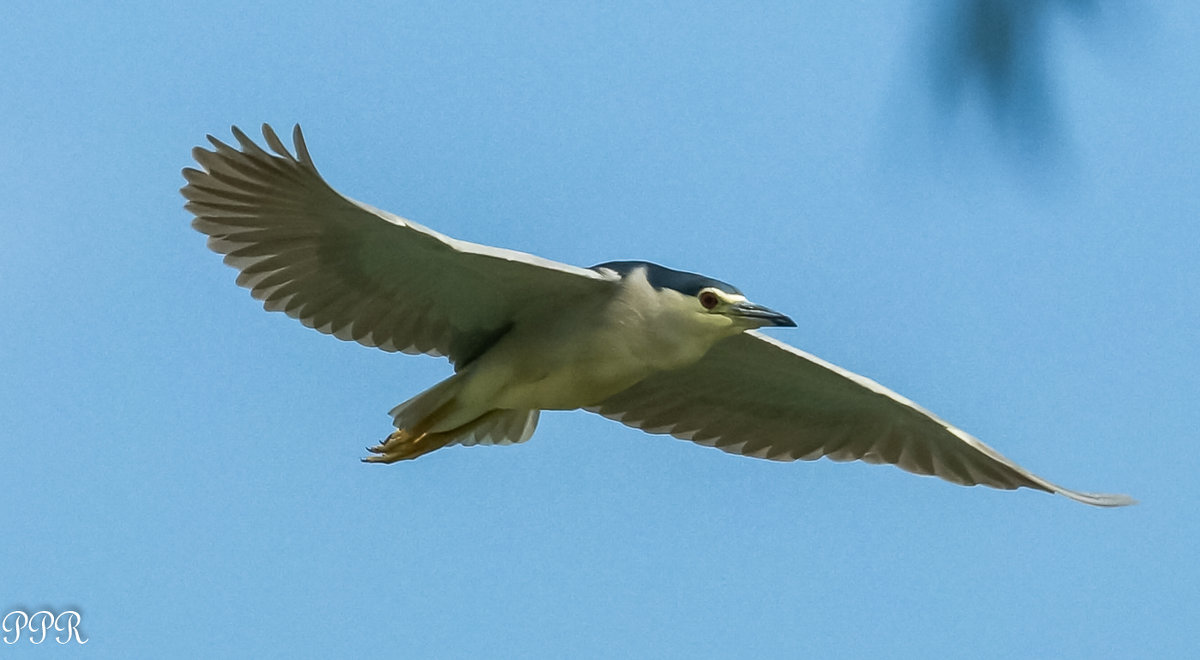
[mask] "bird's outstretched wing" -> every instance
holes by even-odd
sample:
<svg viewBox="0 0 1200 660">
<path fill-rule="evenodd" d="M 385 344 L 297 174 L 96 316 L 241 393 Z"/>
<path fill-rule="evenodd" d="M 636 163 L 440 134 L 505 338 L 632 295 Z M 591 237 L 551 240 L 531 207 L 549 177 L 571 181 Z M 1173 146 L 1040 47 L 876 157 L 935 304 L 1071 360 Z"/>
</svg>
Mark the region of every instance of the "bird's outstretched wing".
<svg viewBox="0 0 1200 660">
<path fill-rule="evenodd" d="M 294 157 L 270 127 L 264 124 L 262 131 L 270 152 L 259 147 L 236 127 L 231 128 L 240 150 L 209 136 L 213 149 L 194 148 L 193 156 L 203 169 L 184 168 L 186 208 L 196 216 L 192 226 L 209 237 L 208 245 L 241 273 L 236 280 L 270 311 L 281 311 L 324 333 L 388 351 L 445 355 L 460 367 L 475 358 L 510 327 L 518 310 L 531 300 L 550 305 L 555 297 L 581 295 L 605 284 L 602 274 L 513 251 L 455 240 L 407 220 L 342 196 L 327 184 L 314 167 L 298 125 L 293 131 Z"/>
<path fill-rule="evenodd" d="M 1063 495 L 1077 501 L 1098 506 L 1119 506 L 1134 503 L 1128 496 L 1084 493 L 1065 489 L 1032 474 L 983 443 L 877 383 L 756 332 L 747 332 L 719 342 L 696 365 L 656 374 L 588 410 L 651 433 L 664 433 L 734 453 L 776 460 L 814 460 L 824 456 L 839 461 L 859 460 L 894 464 L 913 473 L 936 476 L 963 485 L 982 484 L 1001 489 L 1028 487 Z"/>
</svg>

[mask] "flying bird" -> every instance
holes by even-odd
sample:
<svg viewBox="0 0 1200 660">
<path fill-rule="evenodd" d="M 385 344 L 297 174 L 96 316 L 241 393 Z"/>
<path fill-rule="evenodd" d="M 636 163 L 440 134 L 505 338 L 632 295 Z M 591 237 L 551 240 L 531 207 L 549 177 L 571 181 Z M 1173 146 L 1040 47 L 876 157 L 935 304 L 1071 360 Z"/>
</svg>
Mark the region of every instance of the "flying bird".
<svg viewBox="0 0 1200 660">
<path fill-rule="evenodd" d="M 1038 489 L 1099 507 L 1132 504 L 1128 496 L 1077 492 L 1041 479 L 978 440 L 889 389 L 758 332 L 765 326 L 796 326 L 786 315 L 750 301 L 740 289 L 716 279 L 640 261 L 613 261 L 582 269 L 524 253 L 461 241 L 339 194 L 317 172 L 298 125 L 293 131 L 294 156 L 267 124 L 262 130 L 269 152 L 233 126 L 238 149 L 208 135 L 212 149 L 195 148 L 192 155 L 202 169 L 185 168 L 182 192 L 195 229 L 208 236 L 208 246 L 239 272 L 236 281 L 271 311 L 280 311 L 323 333 L 386 351 L 445 356 L 453 363 L 455 374 L 390 410 L 395 429 L 362 460 L 381 464 L 412 459 L 449 445 L 524 443 L 533 434 L 541 410 L 585 409 L 654 434 L 666 434 L 736 454 L 782 461 L 829 459 L 887 463 L 963 485 Z"/>
</svg>

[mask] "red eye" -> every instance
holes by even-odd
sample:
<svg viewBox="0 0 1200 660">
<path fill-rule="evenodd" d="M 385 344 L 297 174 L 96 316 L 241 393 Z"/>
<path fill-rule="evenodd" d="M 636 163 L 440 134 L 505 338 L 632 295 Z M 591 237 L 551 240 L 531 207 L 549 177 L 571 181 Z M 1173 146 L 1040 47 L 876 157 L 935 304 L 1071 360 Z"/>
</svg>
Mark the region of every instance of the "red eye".
<svg viewBox="0 0 1200 660">
<path fill-rule="evenodd" d="M 698 298 L 700 303 L 705 309 L 710 310 L 714 309 L 719 304 L 720 300 L 716 294 L 708 290 L 706 290 L 699 293 Z"/>
</svg>

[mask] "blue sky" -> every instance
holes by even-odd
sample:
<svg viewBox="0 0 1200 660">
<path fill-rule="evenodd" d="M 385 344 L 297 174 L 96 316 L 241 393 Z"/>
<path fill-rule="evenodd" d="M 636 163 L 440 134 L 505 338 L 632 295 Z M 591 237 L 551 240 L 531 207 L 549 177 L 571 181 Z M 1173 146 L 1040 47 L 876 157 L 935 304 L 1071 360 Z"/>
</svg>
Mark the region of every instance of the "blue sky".
<svg viewBox="0 0 1200 660">
<path fill-rule="evenodd" d="M 1045 96 L 1032 116 L 1053 121 L 1031 148 L 1020 118 L 997 129 L 988 95 L 969 83 L 957 97 L 931 83 L 939 22 L 925 3 L 780 3 L 715 7 L 578 3 L 448 7 L 443 3 L 294 4 L 8 3 L 0 30 L 0 294 L 7 321 L 0 325 L 0 484 L 0 609 L 79 609 L 90 643 L 79 649 L 3 645 L 0 655 L 327 657 L 1193 657 L 1197 652 L 1197 435 L 1200 220 L 1199 6 L 1180 0 L 1094 12 L 1049 11 L 1041 28 Z M 467 240 L 515 248 L 578 265 L 638 257 L 723 278 L 800 323 L 771 334 L 894 388 L 1051 480 L 1082 490 L 1130 492 L 1140 506 L 1101 511 L 1037 492 L 969 489 L 875 465 L 759 462 L 633 430 L 583 412 L 546 414 L 533 440 L 511 448 L 453 448 L 388 468 L 357 461 L 390 428 L 387 409 L 449 374 L 447 363 L 344 344 L 258 307 L 190 226 L 178 192 L 191 147 L 237 123 L 252 132 L 265 120 L 284 130 L 300 121 L 320 170 L 343 193 Z"/>
</svg>

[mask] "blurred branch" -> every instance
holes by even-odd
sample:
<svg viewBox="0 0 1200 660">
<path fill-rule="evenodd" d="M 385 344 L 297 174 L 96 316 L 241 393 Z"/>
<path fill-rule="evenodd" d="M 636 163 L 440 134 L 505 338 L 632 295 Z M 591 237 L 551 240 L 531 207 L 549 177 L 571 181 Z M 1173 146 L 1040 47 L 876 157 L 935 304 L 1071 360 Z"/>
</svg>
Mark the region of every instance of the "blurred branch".
<svg viewBox="0 0 1200 660">
<path fill-rule="evenodd" d="M 959 112 L 975 87 L 981 92 L 993 126 L 1005 141 L 1037 151 L 1045 150 L 1060 128 L 1052 85 L 1048 74 L 1048 26 L 1060 9 L 1069 11 L 1081 19 L 1092 17 L 1097 9 L 1095 0 L 958 0 L 950 2 L 939 2 L 935 8 L 935 32 L 931 49 L 932 79 L 935 95 L 943 113 L 948 115 Z"/>
</svg>

